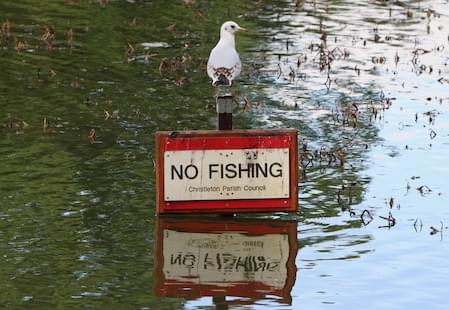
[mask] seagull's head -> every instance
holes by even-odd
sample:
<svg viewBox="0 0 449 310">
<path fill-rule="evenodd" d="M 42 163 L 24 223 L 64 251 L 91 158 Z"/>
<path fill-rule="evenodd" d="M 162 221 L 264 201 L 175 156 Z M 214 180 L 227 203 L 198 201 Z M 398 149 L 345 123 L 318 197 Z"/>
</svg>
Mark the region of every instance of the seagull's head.
<svg viewBox="0 0 449 310">
<path fill-rule="evenodd" d="M 224 25 L 221 26 L 221 30 L 220 32 L 222 37 L 225 35 L 230 35 L 234 36 L 236 32 L 241 31 L 246 31 L 246 29 L 242 27 L 240 27 L 236 22 L 230 21 L 228 21 L 222 24 Z"/>
</svg>

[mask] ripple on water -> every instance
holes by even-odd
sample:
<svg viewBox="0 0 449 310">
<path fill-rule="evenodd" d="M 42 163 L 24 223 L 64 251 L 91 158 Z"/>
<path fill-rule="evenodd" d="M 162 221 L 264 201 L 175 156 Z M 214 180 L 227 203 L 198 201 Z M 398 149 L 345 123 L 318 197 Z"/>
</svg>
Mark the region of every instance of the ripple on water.
<svg viewBox="0 0 449 310">
<path fill-rule="evenodd" d="M 3 16 L 1 37 L 2 70 L 9 78 L 0 80 L 0 91 L 4 97 L 0 119 L 0 164 L 1 209 L 0 256 L 5 257 L 0 279 L 5 296 L 17 298 L 5 306 L 18 307 L 25 301 L 46 308 L 80 306 L 101 306 L 120 302 L 110 297 L 120 295 L 125 308 L 202 308 L 212 306 L 210 297 L 184 300 L 154 296 L 152 270 L 157 259 L 154 253 L 154 176 L 149 159 L 154 153 L 153 131 L 172 127 L 194 129 L 215 127 L 213 90 L 205 86 L 204 63 L 205 51 L 216 42 L 216 20 L 226 12 L 214 1 L 185 5 L 159 1 L 136 1 L 135 5 L 118 1 L 61 1 L 50 6 L 43 1 L 0 1 L 0 10 L 12 21 L 11 36 L 5 40 L 7 29 Z M 229 0 L 229 5 L 244 25 L 253 26 L 250 35 L 237 38 L 245 71 L 236 87 L 237 101 L 243 97 L 262 104 L 242 113 L 242 106 L 235 105 L 236 127 L 298 128 L 304 173 L 300 183 L 299 241 L 301 246 L 296 259 L 298 270 L 289 305 L 268 294 L 259 301 L 231 298 L 229 307 L 271 309 L 328 308 L 446 308 L 447 252 L 447 168 L 449 112 L 448 85 L 447 1 L 286 1 L 257 1 L 252 12 L 240 12 L 253 4 Z M 42 34 L 52 23 L 57 37 L 53 50 L 46 49 Z M 394 227 L 380 228 L 389 212 L 397 219 Z M 363 224 L 360 216 L 366 208 L 373 215 L 370 224 Z M 71 27 L 75 33 L 73 45 L 63 38 Z M 90 129 L 96 128 L 98 141 L 88 141 Z M 439 229 L 443 221 L 442 233 L 431 234 L 431 226 Z M 430 190 L 423 193 L 416 189 L 426 185 Z M 49 120 L 49 127 L 44 129 L 43 119 Z M 164 63 L 175 66 L 164 71 Z M 387 204 L 394 197 L 394 207 Z M 21 41 L 26 47 L 19 51 Z"/>
</svg>

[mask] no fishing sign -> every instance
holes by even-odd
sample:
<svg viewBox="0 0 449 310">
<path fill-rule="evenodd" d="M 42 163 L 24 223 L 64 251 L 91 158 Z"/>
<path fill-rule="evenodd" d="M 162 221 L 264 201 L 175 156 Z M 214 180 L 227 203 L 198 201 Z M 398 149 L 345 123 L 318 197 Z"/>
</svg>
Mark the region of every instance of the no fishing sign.
<svg viewBox="0 0 449 310">
<path fill-rule="evenodd" d="M 249 130 L 161 132 L 156 132 L 157 154 L 156 160 L 157 172 L 156 178 L 157 186 L 157 213 L 225 213 L 248 212 L 291 212 L 297 210 L 297 132 L 294 128 L 282 130 Z"/>
</svg>

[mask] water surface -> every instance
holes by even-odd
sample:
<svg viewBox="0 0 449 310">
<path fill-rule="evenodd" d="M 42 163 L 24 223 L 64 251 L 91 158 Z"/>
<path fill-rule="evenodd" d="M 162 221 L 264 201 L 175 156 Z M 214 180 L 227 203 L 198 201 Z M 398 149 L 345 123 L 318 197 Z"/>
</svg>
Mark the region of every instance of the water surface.
<svg viewBox="0 0 449 310">
<path fill-rule="evenodd" d="M 216 307 L 270 309 L 326 308 L 343 309 L 361 307 L 373 309 L 447 308 L 446 290 L 449 212 L 447 208 L 447 155 L 449 150 L 448 1 L 261 1 L 252 3 L 195 1 L 192 5 L 174 1 L 30 1 L 0 2 L 1 41 L 0 46 L 0 203 L 0 252 L 2 259 L 0 305 L 9 308 L 69 308 L 212 309 Z M 206 295 L 162 297 L 155 286 L 159 283 L 155 242 L 160 224 L 155 216 L 154 135 L 156 130 L 215 129 L 214 92 L 205 74 L 206 57 L 217 39 L 219 24 L 229 18 L 252 30 L 236 39 L 245 69 L 235 88 L 235 128 L 297 128 L 300 135 L 300 211 L 293 215 L 258 216 L 254 225 L 270 226 L 265 220 L 296 222 L 298 249 L 295 254 L 294 280 L 285 298 L 266 292 L 253 299 L 234 296 L 218 299 Z"/>
</svg>

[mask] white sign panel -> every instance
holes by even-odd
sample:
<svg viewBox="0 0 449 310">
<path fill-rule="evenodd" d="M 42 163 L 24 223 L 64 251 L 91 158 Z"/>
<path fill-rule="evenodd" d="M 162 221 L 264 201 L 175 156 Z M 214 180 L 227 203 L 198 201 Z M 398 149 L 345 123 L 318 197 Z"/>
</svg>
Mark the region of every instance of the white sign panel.
<svg viewBox="0 0 449 310">
<path fill-rule="evenodd" d="M 290 186 L 289 148 L 259 148 L 252 149 L 168 151 L 164 152 L 164 188 L 166 201 L 214 200 L 245 199 L 289 198 Z"/>
<path fill-rule="evenodd" d="M 274 288 L 282 289 L 287 278 L 287 264 L 289 253 L 289 247 L 288 234 L 270 234 L 259 236 L 252 236 L 236 233 L 224 233 L 220 234 L 179 232 L 170 230 L 164 230 L 164 247 L 163 254 L 164 260 L 163 271 L 166 279 L 205 284 L 216 284 L 223 287 L 238 282 L 261 282 Z"/>
</svg>

